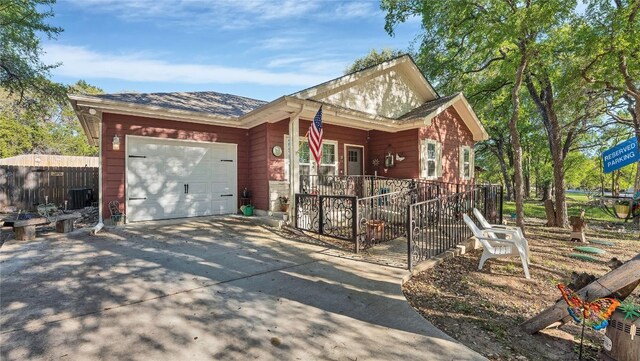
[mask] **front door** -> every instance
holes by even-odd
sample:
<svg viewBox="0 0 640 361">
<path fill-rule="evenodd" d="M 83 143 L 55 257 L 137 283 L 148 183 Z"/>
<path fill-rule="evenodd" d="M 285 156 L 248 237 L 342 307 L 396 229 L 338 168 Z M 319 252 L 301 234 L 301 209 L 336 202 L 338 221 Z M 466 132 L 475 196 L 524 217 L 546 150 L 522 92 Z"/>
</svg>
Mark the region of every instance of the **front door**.
<svg viewBox="0 0 640 361">
<path fill-rule="evenodd" d="M 363 148 L 357 147 L 347 147 L 346 149 L 347 171 L 347 175 L 363 175 Z"/>
</svg>

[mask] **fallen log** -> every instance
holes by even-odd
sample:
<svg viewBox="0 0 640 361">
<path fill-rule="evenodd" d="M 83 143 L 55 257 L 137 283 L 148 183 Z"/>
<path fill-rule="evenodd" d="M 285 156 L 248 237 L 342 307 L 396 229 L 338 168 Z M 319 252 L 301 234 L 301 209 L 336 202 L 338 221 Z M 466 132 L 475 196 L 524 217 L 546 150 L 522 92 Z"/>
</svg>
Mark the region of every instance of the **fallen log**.
<svg viewBox="0 0 640 361">
<path fill-rule="evenodd" d="M 592 301 L 598 298 L 605 297 L 619 293 L 617 296 L 619 298 L 628 296 L 638 284 L 640 280 L 640 253 L 619 267 L 609 272 L 593 282 L 576 292 L 579 296 L 588 301 Z M 561 299 L 552 306 L 548 308 L 521 324 L 520 327 L 526 333 L 533 334 L 557 322 L 570 317 L 567 309 L 567 305 L 563 298 Z"/>
</svg>

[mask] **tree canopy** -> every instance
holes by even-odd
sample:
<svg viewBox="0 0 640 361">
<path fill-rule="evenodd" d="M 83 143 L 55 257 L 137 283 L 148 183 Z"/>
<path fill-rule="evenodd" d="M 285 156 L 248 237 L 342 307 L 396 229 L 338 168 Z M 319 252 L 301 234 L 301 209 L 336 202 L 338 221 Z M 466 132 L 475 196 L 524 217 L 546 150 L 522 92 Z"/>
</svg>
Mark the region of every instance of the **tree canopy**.
<svg viewBox="0 0 640 361">
<path fill-rule="evenodd" d="M 383 0 L 381 6 L 386 13 L 386 29 L 391 35 L 397 25 L 415 16 L 422 20 L 422 32 L 416 36 L 419 43 L 416 58 L 419 67 L 444 95 L 463 90 L 491 137 L 488 141 L 478 145 L 479 164 L 494 169 L 491 178 L 498 174 L 510 197 L 515 193 L 519 220 L 522 201 L 518 194 L 528 197 L 533 181 L 544 197 L 550 196 L 549 190 L 553 189 L 556 209 L 555 221 L 559 225 L 566 225 L 565 189 L 568 182 L 573 186 L 592 186 L 597 183 L 604 188 L 605 177 L 611 177 L 611 188 L 627 183 L 618 176 L 631 173 L 626 169 L 612 175 L 604 175 L 598 162 L 601 151 L 616 141 L 622 141 L 619 130 L 632 125 L 640 138 L 637 120 L 639 109 L 640 33 L 639 18 L 640 0 L 586 0 L 586 11 L 579 10 L 577 1 L 545 0 L 485 0 L 481 1 L 457 0 L 442 2 L 422 0 Z M 582 170 L 599 169 L 596 179 Z M 635 176 L 640 189 L 640 164 Z"/>
<path fill-rule="evenodd" d="M 97 155 L 97 147 L 89 145 L 86 137 L 71 106 L 68 102 L 60 102 L 53 100 L 42 102 L 38 108 L 25 108 L 17 106 L 3 106 L 0 112 L 0 151 L 0 158 L 4 158 L 22 154 L 36 153 L 45 154 L 74 155 Z M 82 80 L 66 89 L 70 92 L 88 94 L 101 94 L 102 90 L 89 84 Z M 14 102 L 9 95 L 6 102 L 10 104 Z"/>
<path fill-rule="evenodd" d="M 13 97 L 11 98 L 23 107 L 39 107 L 41 100 L 54 98 L 60 100 L 64 97 L 64 86 L 53 82 L 49 78 L 49 71 L 59 64 L 44 64 L 41 59 L 42 51 L 40 35 L 53 39 L 62 32 L 61 28 L 53 26 L 47 23 L 47 19 L 53 16 L 52 7 L 56 0 L 3 0 L 0 4 L 0 87 Z"/>
<path fill-rule="evenodd" d="M 357 59 L 345 70 L 345 74 L 349 74 L 369 67 L 377 65 L 383 62 L 394 58 L 404 54 L 404 52 L 387 48 L 385 48 L 379 51 L 373 48 L 366 56 Z"/>
</svg>

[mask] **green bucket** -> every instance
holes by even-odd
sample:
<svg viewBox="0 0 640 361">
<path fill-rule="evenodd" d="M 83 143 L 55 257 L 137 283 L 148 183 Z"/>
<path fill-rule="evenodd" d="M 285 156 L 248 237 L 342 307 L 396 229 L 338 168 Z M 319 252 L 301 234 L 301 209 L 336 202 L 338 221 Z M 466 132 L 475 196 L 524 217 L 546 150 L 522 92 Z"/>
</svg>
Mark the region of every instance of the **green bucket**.
<svg viewBox="0 0 640 361">
<path fill-rule="evenodd" d="M 253 211 L 254 209 L 253 205 L 244 205 L 246 206 L 242 206 L 241 209 L 245 217 L 246 216 L 251 216 L 253 215 Z"/>
</svg>

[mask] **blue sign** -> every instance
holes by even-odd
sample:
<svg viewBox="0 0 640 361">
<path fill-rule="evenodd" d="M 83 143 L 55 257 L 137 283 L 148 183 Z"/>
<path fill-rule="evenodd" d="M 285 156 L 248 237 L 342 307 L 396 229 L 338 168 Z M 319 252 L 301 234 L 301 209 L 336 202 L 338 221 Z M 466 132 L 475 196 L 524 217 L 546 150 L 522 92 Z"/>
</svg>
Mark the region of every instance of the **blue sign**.
<svg viewBox="0 0 640 361">
<path fill-rule="evenodd" d="M 640 161 L 640 153 L 638 147 L 638 141 L 636 137 L 635 137 L 619 144 L 603 153 L 602 158 L 603 156 L 604 173 L 609 173 L 632 163 Z"/>
</svg>

